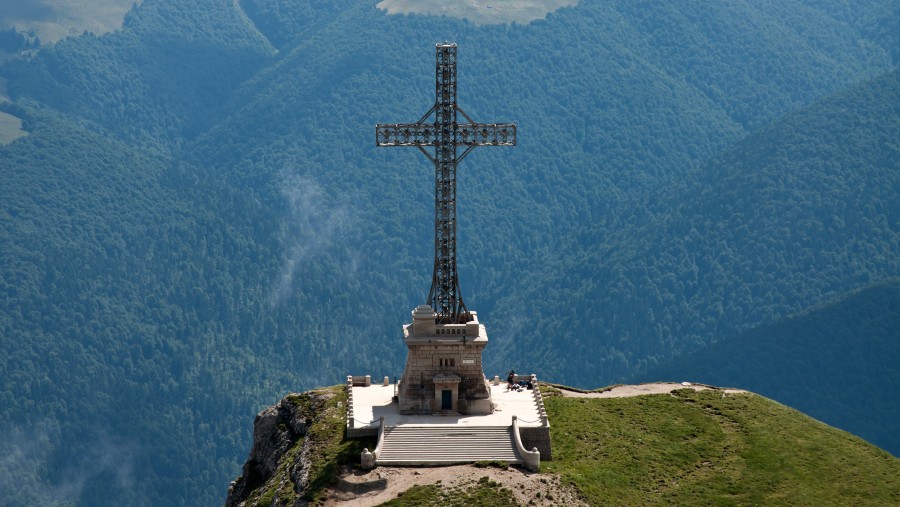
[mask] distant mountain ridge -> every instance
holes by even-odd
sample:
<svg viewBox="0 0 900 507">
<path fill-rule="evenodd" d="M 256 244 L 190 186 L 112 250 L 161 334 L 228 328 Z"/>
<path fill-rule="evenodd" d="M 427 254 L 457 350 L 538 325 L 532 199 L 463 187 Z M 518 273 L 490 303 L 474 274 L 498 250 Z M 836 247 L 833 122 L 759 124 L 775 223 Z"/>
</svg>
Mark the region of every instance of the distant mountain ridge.
<svg viewBox="0 0 900 507">
<path fill-rule="evenodd" d="M 0 488 L 20 503 L 55 504 L 72 497 L 82 504 L 208 504 L 221 502 L 223 482 L 234 476 L 249 436 L 245 419 L 277 393 L 336 382 L 349 371 L 396 376 L 404 358 L 398 332 L 410 309 L 424 300 L 431 268 L 432 175 L 429 164 L 413 150 L 375 150 L 373 123 L 417 120 L 433 99 L 433 43 L 452 39 L 460 44 L 460 105 L 478 121 L 518 121 L 521 142 L 514 150 L 478 150 L 460 167 L 460 284 L 467 303 L 487 325 L 491 341 L 484 358 L 489 375 L 516 366 L 575 385 L 603 385 L 755 326 L 772 322 L 865 285 L 900 275 L 897 259 L 897 82 L 892 2 L 757 5 L 680 4 L 650 9 L 633 2 L 582 2 L 531 24 L 487 27 L 430 16 L 388 16 L 367 3 L 145 0 L 128 15 L 121 32 L 73 37 L 0 66 L 11 99 L 0 110 L 21 120 L 29 135 L 0 148 L 0 416 L 0 431 L 26 437 L 0 442 L 0 455 L 23 456 L 12 464 L 0 461 Z M 89 469 L 84 460 L 118 464 L 115 484 L 103 479 L 108 468 Z M 64 482 L 70 469 L 86 472 Z"/>
<path fill-rule="evenodd" d="M 614 231 L 587 223 L 565 241 L 537 277 L 556 281 L 552 290 L 566 295 L 552 297 L 541 309 L 548 315 L 563 316 L 568 323 L 562 343 L 581 351 L 552 372 L 573 383 L 599 358 L 602 370 L 623 371 L 633 361 L 649 366 L 662 359 L 673 346 L 687 350 L 713 338 L 733 335 L 754 325 L 773 322 L 877 280 L 890 279 L 900 266 L 893 252 L 900 251 L 900 205 L 895 197 L 900 191 L 900 151 L 893 140 L 900 137 L 900 72 L 894 71 L 808 107 L 753 134 L 690 174 L 685 182 L 660 189 L 649 217 L 613 217 Z M 546 352 L 541 338 L 556 332 L 551 322 L 523 339 L 535 367 Z M 547 288 L 522 282 L 507 300 L 538 300 Z M 630 351 L 645 355 L 646 360 L 629 355 Z M 613 351 L 594 348 L 597 342 Z M 885 252 L 884 256 L 870 256 L 873 251 Z M 604 309 L 600 316 L 592 308 Z"/>
</svg>

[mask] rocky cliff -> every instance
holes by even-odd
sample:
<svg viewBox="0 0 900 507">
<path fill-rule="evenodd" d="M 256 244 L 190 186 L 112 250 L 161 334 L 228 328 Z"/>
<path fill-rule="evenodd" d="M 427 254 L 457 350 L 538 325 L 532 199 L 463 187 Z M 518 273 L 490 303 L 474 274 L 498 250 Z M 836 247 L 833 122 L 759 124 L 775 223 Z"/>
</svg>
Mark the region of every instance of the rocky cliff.
<svg viewBox="0 0 900 507">
<path fill-rule="evenodd" d="M 240 477 L 231 483 L 225 505 L 229 507 L 248 506 L 301 506 L 316 500 L 317 492 L 332 481 L 340 463 L 354 456 L 358 458 L 363 442 L 343 440 L 345 394 L 338 386 L 313 390 L 299 394 L 288 394 L 276 404 L 261 411 L 254 419 L 253 445 Z"/>
</svg>

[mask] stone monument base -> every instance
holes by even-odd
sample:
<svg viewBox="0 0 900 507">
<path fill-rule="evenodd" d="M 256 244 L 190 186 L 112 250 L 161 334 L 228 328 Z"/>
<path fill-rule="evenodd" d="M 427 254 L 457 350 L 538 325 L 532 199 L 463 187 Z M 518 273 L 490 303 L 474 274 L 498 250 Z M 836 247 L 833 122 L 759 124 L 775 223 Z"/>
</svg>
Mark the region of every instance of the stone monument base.
<svg viewBox="0 0 900 507">
<path fill-rule="evenodd" d="M 436 314 L 429 305 L 421 305 L 412 311 L 412 323 L 403 326 L 403 333 L 408 352 L 405 370 L 398 389 L 400 413 L 406 415 L 420 415 L 450 413 L 470 415 L 483 415 L 493 413 L 490 387 L 484 375 L 482 364 L 482 352 L 488 341 L 485 327 L 479 323 L 475 312 L 470 312 L 471 320 L 463 324 L 436 324 Z"/>
</svg>

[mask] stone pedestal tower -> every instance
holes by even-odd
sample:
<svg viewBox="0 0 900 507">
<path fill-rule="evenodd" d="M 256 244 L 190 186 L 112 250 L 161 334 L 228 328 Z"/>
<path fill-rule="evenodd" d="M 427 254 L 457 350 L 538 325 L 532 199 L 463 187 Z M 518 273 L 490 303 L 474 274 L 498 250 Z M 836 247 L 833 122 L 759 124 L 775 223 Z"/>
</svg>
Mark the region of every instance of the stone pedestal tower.
<svg viewBox="0 0 900 507">
<path fill-rule="evenodd" d="M 403 336 L 409 351 L 404 372 L 399 388 L 400 414 L 428 414 L 445 412 L 475 415 L 490 414 L 493 410 L 489 386 L 485 378 L 482 365 L 482 352 L 489 341 L 484 326 L 479 323 L 475 312 L 469 312 L 471 320 L 462 324 L 436 324 L 437 315 L 429 305 L 421 305 L 412 311 L 412 323 L 403 326 Z"/>
</svg>

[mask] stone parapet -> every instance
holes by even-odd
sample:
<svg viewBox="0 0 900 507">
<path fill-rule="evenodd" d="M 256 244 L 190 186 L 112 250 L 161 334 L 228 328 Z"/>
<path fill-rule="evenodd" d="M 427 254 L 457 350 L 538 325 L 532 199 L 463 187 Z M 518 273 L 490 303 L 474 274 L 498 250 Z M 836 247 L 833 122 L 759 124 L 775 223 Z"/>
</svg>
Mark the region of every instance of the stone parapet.
<svg viewBox="0 0 900 507">
<path fill-rule="evenodd" d="M 354 427 L 353 393 L 352 386 L 353 388 L 353 377 L 349 374 L 346 378 L 345 388 L 347 395 L 346 418 L 347 437 L 350 438 L 350 432 Z"/>
<path fill-rule="evenodd" d="M 550 431 L 549 427 L 529 427 L 519 426 L 520 437 L 523 445 L 526 449 L 531 449 L 536 448 L 540 453 L 540 461 L 552 461 L 552 450 L 550 438 Z"/>
<path fill-rule="evenodd" d="M 549 428 L 549 420 L 544 403 L 541 391 L 540 390 L 536 375 L 532 373 L 531 378 L 532 390 L 538 412 L 541 419 L 542 426 Z"/>
<path fill-rule="evenodd" d="M 525 447 L 520 434 L 520 430 L 517 416 L 513 415 L 512 418 L 512 429 L 513 437 L 517 451 L 521 457 L 523 466 L 528 470 L 534 472 L 539 471 L 540 468 L 541 454 L 536 446 L 529 449 Z"/>
<path fill-rule="evenodd" d="M 347 393 L 346 422 L 345 432 L 348 439 L 353 439 L 374 436 L 378 435 L 378 429 L 369 425 L 370 421 L 359 421 L 355 420 L 353 387 L 355 378 L 367 378 L 370 376 L 358 376 L 356 377 L 348 375 L 345 387 Z"/>
</svg>

